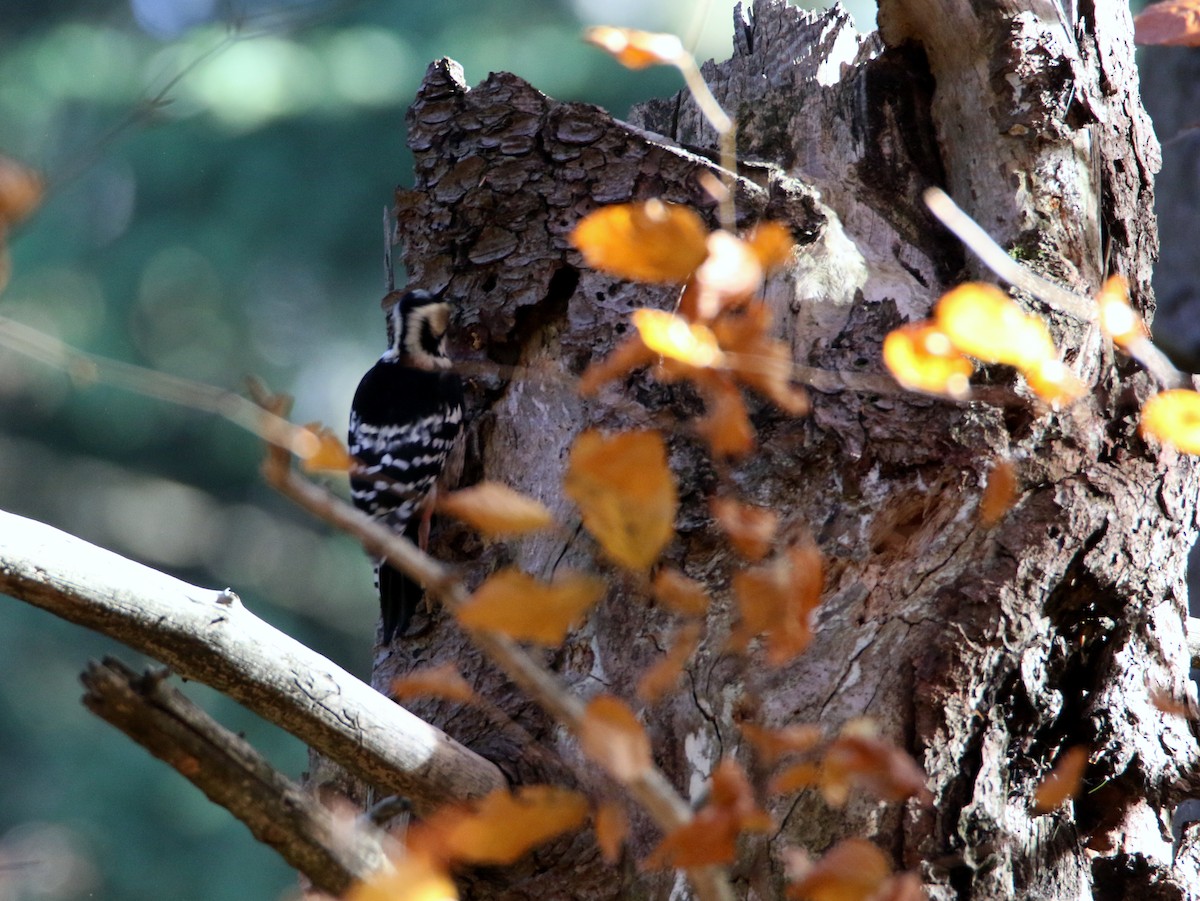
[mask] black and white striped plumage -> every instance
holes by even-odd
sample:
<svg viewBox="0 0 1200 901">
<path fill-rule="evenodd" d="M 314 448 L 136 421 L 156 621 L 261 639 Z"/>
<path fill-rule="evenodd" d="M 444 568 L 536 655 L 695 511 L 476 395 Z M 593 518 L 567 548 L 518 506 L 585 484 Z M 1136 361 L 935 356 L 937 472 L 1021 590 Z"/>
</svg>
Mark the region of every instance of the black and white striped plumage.
<svg viewBox="0 0 1200 901">
<path fill-rule="evenodd" d="M 348 449 L 356 462 L 350 481 L 354 504 L 415 542 L 425 511 L 461 430 L 463 417 L 463 391 L 460 378 L 448 370 L 450 363 L 444 348 L 450 306 L 427 292 L 414 290 L 401 295 L 394 293 L 384 300 L 387 306 L 389 348 L 361 380 L 351 406 Z M 419 585 L 384 562 L 376 561 L 376 580 L 380 595 L 384 644 L 406 631 L 422 594 Z"/>
</svg>

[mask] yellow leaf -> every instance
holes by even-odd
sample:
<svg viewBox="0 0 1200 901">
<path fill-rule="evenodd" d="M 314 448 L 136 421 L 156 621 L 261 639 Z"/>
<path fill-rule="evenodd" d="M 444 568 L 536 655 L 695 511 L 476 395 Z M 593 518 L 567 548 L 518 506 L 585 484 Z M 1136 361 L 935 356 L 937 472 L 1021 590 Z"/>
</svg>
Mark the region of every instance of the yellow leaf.
<svg viewBox="0 0 1200 901">
<path fill-rule="evenodd" d="M 937 326 L 960 352 L 985 362 L 1008 364 L 1027 372 L 1044 361 L 1057 359 L 1057 353 L 1047 326 L 1041 318 L 1024 312 L 1008 295 L 993 285 L 982 283 L 966 283 L 945 294 L 934 309 Z"/>
<path fill-rule="evenodd" d="M 346 897 L 346 901 L 457 901 L 459 896 L 452 880 L 444 868 L 424 855 L 410 853 L 393 860 L 391 869 L 378 872 L 366 881 L 355 885 Z"/>
<path fill-rule="evenodd" d="M 437 506 L 440 511 L 467 523 L 488 537 L 513 536 L 547 528 L 554 524 L 553 516 L 543 504 L 501 483 L 486 481 L 469 488 L 457 491 L 440 498 Z"/>
<path fill-rule="evenodd" d="M 351 468 L 353 461 L 339 436 L 330 428 L 319 423 L 310 423 L 304 428 L 316 441 L 303 440 L 302 447 L 304 452 L 301 458 L 302 469 L 307 472 L 329 471 L 346 472 Z"/>
<path fill-rule="evenodd" d="M 906 325 L 892 331 L 886 336 L 883 346 L 883 360 L 888 369 L 899 384 L 911 390 L 948 396 L 957 399 L 964 399 L 969 393 L 969 378 L 974 370 L 973 364 L 954 348 L 948 337 L 930 322 L 919 322 Z"/>
<path fill-rule="evenodd" d="M 1023 373 L 1027 382 L 1042 401 L 1057 409 L 1070 405 L 1086 393 L 1086 387 L 1070 370 L 1066 365 L 1056 359 L 1048 359 L 1035 364 Z"/>
<path fill-rule="evenodd" d="M 1083 776 L 1088 764 L 1089 748 L 1082 746 L 1075 746 L 1065 751 L 1058 762 L 1037 787 L 1034 799 L 1034 814 L 1044 814 L 1056 809 L 1078 794 L 1081 788 Z"/>
<path fill-rule="evenodd" d="M 678 65 L 687 55 L 679 38 L 674 35 L 648 32 L 635 29 L 606 26 L 594 26 L 585 30 L 583 40 L 604 50 L 613 56 L 623 65 L 631 69 L 639 69 L 661 64 Z"/>
<path fill-rule="evenodd" d="M 632 570 L 645 570 L 655 561 L 674 533 L 673 523 L 678 504 L 675 480 L 667 465 L 665 445 L 659 433 L 652 431 L 627 432 L 606 436 L 595 430 L 587 430 L 580 435 L 571 449 L 563 490 L 580 508 L 584 525 L 612 560 Z"/>
<path fill-rule="evenodd" d="M 668 312 L 654 309 L 640 309 L 633 312 L 632 320 L 644 345 L 653 352 L 697 368 L 709 368 L 721 365 L 723 356 L 712 330 L 703 325 L 688 323 L 684 318 Z"/>
<path fill-rule="evenodd" d="M 409 845 L 441 859 L 477 865 L 506 865 L 514 862 L 534 847 L 583 825 L 588 815 L 587 798 L 574 791 L 549 785 L 529 785 L 520 787 L 511 793 L 505 789 L 496 789 L 474 805 L 443 807 L 414 829 Z"/>
<path fill-rule="evenodd" d="M 604 594 L 606 586 L 603 580 L 589 575 L 567 573 L 557 576 L 553 583 L 545 583 L 515 569 L 509 568 L 493 574 L 471 596 L 457 613 L 459 621 L 468 628 L 497 631 L 516 639 L 551 646 L 561 643 L 566 634 Z"/>
<path fill-rule="evenodd" d="M 1135 43 L 1142 45 L 1192 46 L 1200 46 L 1200 10 L 1194 0 L 1165 0 L 1149 4 L 1134 17 Z"/>
<path fill-rule="evenodd" d="M 612 695 L 599 695 L 587 705 L 579 736 L 581 747 L 585 755 L 603 767 L 614 778 L 624 784 L 641 777 L 652 767 L 651 746 L 644 729 L 628 706 Z"/>
<path fill-rule="evenodd" d="M 453 664 L 447 663 L 440 665 L 418 669 L 394 680 L 391 687 L 391 697 L 398 701 L 403 701 L 416 697 L 434 697 L 466 704 L 472 703 L 478 700 L 473 690 Z"/>
<path fill-rule="evenodd" d="M 1174 446 L 1183 453 L 1200 454 L 1200 393 L 1187 389 L 1171 389 L 1156 394 L 1147 401 L 1142 410 L 1140 428 L 1143 435 L 1152 435 L 1162 442 Z"/>
<path fill-rule="evenodd" d="M 633 334 L 617 345 L 607 357 L 589 364 L 580 377 L 578 389 L 581 396 L 590 396 L 596 393 L 603 384 L 624 376 L 633 370 L 654 363 L 657 356 L 645 346 L 639 335 Z"/>
<path fill-rule="evenodd" d="M 593 212 L 580 221 L 569 237 L 571 242 L 582 254 L 588 266 L 625 279 L 653 283 L 683 284 L 707 257 L 707 230 L 697 213 L 685 206 L 651 200 L 646 202 L 606 206 Z"/>
<path fill-rule="evenodd" d="M 786 412 L 795 415 L 804 415 L 810 407 L 807 395 L 802 388 L 792 386 L 793 363 L 789 345 L 768 335 L 767 331 L 771 323 L 770 311 L 765 304 L 756 303 L 739 310 L 726 312 L 713 323 L 713 330 L 726 353 L 727 367 L 739 381 L 760 393 Z"/>
<path fill-rule="evenodd" d="M 1128 282 L 1117 274 L 1107 279 L 1096 298 L 1099 314 L 1099 322 L 1104 333 L 1120 347 L 1125 348 L 1149 336 L 1149 330 L 1142 319 L 1129 303 Z"/>
<path fill-rule="evenodd" d="M 728 307 L 742 303 L 761 288 L 764 280 L 764 269 L 750 245 L 728 231 L 716 230 L 709 235 L 707 241 L 707 256 L 695 271 L 694 282 L 697 293 L 692 302 L 699 318 L 709 320 Z"/>
</svg>

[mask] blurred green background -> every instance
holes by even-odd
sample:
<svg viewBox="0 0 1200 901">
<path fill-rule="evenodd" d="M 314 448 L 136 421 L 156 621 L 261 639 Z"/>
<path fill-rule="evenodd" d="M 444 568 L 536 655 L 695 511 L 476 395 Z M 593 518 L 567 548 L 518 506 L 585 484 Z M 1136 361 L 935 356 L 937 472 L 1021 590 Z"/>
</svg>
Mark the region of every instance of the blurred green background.
<svg viewBox="0 0 1200 901">
<path fill-rule="evenodd" d="M 414 2 L 287 0 L 0 0 L 0 152 L 39 168 L 50 184 L 44 207 L 11 235 L 12 279 L 0 297 L 0 313 L 99 354 L 237 390 L 251 372 L 295 396 L 298 421 L 322 420 L 341 431 L 354 385 L 382 349 L 381 211 L 412 170 L 404 143 L 403 114 L 429 61 L 447 55 L 462 63 L 471 84 L 495 70 L 514 71 L 554 97 L 600 103 L 620 117 L 635 101 L 676 91 L 680 82 L 671 70 L 627 71 L 577 40 L 582 24 L 601 22 L 675 31 L 697 46 L 700 58 L 729 56 L 733 0 L 639 2 L 536 0 Z M 234 587 L 252 610 L 362 677 L 368 676 L 376 609 L 368 566 L 358 546 L 295 513 L 261 484 L 259 442 L 219 419 L 100 386 L 75 386 L 65 375 L 0 348 L 0 508 L 45 522 L 205 587 Z M 294 873 L 179 776 L 81 708 L 77 676 L 87 659 L 111 653 L 141 665 L 134 653 L 21 603 L 0 597 L 0 900 L 89 898 L 125 901 L 278 898 L 295 889 Z M 301 744 L 199 685 L 184 690 L 295 777 L 306 767 Z"/>
</svg>

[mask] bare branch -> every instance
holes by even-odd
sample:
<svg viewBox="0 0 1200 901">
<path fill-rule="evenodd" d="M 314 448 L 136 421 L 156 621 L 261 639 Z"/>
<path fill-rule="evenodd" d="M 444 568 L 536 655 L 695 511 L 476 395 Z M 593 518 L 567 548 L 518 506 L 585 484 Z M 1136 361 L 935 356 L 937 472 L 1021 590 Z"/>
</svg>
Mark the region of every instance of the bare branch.
<svg viewBox="0 0 1200 901">
<path fill-rule="evenodd" d="M 164 682 L 165 674 L 139 675 L 116 659 L 107 657 L 103 664 L 92 662 L 81 678 L 87 690 L 83 702 L 92 711 L 177 770 L 215 802 L 243 822 L 259 841 L 275 849 L 289 864 L 309 878 L 315 887 L 334 895 L 342 895 L 355 882 L 365 880 L 387 865 L 383 844 L 385 836 L 346 817 L 342 819 L 319 803 L 312 795 L 273 768 L 249 743 L 220 725 L 178 691 Z"/>
<path fill-rule="evenodd" d="M 369 783 L 410 797 L 417 812 L 427 812 L 447 801 L 481 796 L 506 784 L 498 768 L 407 711 L 333 663 L 251 614 L 232 591 L 213 591 L 193 586 L 32 520 L 0 511 L 0 591 L 114 638 L 169 665 L 180 674 L 212 686 L 301 739 Z"/>
</svg>

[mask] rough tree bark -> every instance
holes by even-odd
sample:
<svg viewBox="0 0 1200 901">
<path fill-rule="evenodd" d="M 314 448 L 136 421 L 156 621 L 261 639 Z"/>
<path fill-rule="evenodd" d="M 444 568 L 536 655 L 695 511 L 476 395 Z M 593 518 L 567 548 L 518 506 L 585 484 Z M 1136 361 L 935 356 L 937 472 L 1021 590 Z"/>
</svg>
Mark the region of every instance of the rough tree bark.
<svg viewBox="0 0 1200 901">
<path fill-rule="evenodd" d="M 1200 827 L 1191 826 L 1173 849 L 1168 819 L 1176 801 L 1199 788 L 1195 731 L 1151 705 L 1146 682 L 1186 694 L 1184 565 L 1195 536 L 1197 466 L 1138 437 L 1136 412 L 1153 386 L 1088 325 L 1050 315 L 1056 338 L 1092 393 L 1062 415 L 1042 409 L 1007 371 L 987 371 L 986 380 L 1013 392 L 1011 404 L 953 404 L 898 392 L 837 390 L 838 381 L 881 374 L 880 343 L 890 328 L 925 316 L 942 289 L 978 272 L 921 206 L 922 189 L 940 184 L 1007 248 L 1048 277 L 1086 294 L 1111 270 L 1128 277 L 1138 307 L 1148 312 L 1156 238 L 1151 202 L 1159 151 L 1139 101 L 1127 6 L 1107 0 L 1078 3 L 1077 21 L 1064 22 L 1057 3 L 881 2 L 879 35 L 857 36 L 842 9 L 810 15 L 776 0 L 760 0 L 737 18 L 734 58 L 704 70 L 718 97 L 739 122 L 740 224 L 783 218 L 803 248 L 795 266 L 770 282 L 765 295 L 798 364 L 848 374 L 826 380 L 807 419 L 755 408 L 760 449 L 733 473 L 715 470 L 683 423 L 700 408 L 692 392 L 635 375 L 599 401 L 580 400 L 570 379 L 617 342 L 634 307 L 672 305 L 670 291 L 615 281 L 585 268 L 566 236 L 582 215 L 603 204 L 656 196 L 713 211 L 696 175 L 712 168 L 716 141 L 686 96 L 646 105 L 627 125 L 590 106 L 557 103 L 511 75 L 495 74 L 473 89 L 448 59 L 431 66 L 408 119 L 416 183 L 397 193 L 399 234 L 412 284 L 446 293 L 455 303 L 459 357 L 524 367 L 516 377 L 475 376 L 466 479 L 497 478 L 538 497 L 571 522 L 560 484 L 567 447 L 582 427 L 656 426 L 668 432 L 683 503 L 668 560 L 707 584 L 717 600 L 680 692 L 641 712 L 662 767 L 695 799 L 717 759 L 731 754 L 757 771 L 735 725 L 740 718 L 837 726 L 868 715 L 925 766 L 936 801 L 929 809 L 857 801 L 831 812 L 815 793 L 773 802 L 779 833 L 746 844 L 734 873 L 740 897 L 782 898 L 781 847 L 796 844 L 818 853 L 842 835 L 867 835 L 922 874 L 932 899 L 1192 898 L 1200 882 Z M 831 563 L 814 643 L 794 664 L 778 672 L 722 652 L 732 618 L 728 597 L 735 562 L 707 514 L 707 498 L 720 489 L 781 512 L 787 536 L 813 535 Z M 636 678 L 669 640 L 672 618 L 618 577 L 602 606 L 546 660 L 580 694 L 613 691 L 633 704 Z M 679 898 L 673 875 L 638 872 L 635 863 L 658 837 L 640 821 L 619 876 L 599 863 L 586 837 L 563 840 L 509 873 L 480 875 L 470 897 Z M 408 669 L 449 659 L 544 746 L 578 761 L 570 741 L 477 654 L 444 613 L 422 634 L 380 651 L 373 679 L 381 686 Z M 467 563 L 474 580 L 510 561 L 544 578 L 560 567 L 593 567 L 593 547 L 582 531 L 484 547 L 463 528 L 444 525 L 434 552 Z M 430 703 L 412 709 L 522 781 L 539 776 L 516 737 L 471 711 Z M 1032 790 L 1066 747 L 1090 747 L 1086 794 L 1056 814 L 1032 815 Z M 1002 457 L 1018 465 L 1018 504 L 990 531 L 977 523 L 974 510 L 989 467 Z"/>
</svg>

